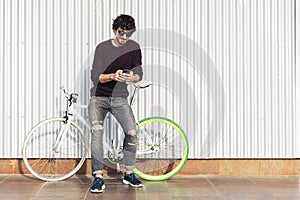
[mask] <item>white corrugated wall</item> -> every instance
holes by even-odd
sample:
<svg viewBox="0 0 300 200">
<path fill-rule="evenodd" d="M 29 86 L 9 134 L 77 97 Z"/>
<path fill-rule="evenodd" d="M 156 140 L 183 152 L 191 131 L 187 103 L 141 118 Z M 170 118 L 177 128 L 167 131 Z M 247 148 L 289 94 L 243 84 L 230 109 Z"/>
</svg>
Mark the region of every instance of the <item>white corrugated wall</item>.
<svg viewBox="0 0 300 200">
<path fill-rule="evenodd" d="M 0 76 L 1 80 L 0 117 L 0 158 L 21 158 L 21 146 L 26 134 L 35 123 L 47 117 L 61 115 L 64 104 L 59 87 L 62 83 L 67 90 L 79 92 L 82 104 L 88 104 L 90 86 L 89 73 L 95 47 L 99 42 L 114 37 L 111 28 L 112 20 L 121 13 L 131 14 L 136 20 L 138 29 L 133 38 L 141 44 L 145 74 L 145 79 L 154 83 L 151 88 L 141 92 L 134 107 L 137 118 L 156 115 L 165 116 L 174 120 L 184 128 L 190 141 L 190 158 L 298 158 L 300 142 L 296 134 L 297 122 L 296 113 L 300 111 L 296 104 L 296 97 L 300 97 L 296 85 L 297 74 L 296 67 L 296 0 L 185 0 L 125 0 L 96 0 L 92 1 L 72 0 L 55 0 L 51 1 L 41 0 L 0 0 Z"/>
</svg>

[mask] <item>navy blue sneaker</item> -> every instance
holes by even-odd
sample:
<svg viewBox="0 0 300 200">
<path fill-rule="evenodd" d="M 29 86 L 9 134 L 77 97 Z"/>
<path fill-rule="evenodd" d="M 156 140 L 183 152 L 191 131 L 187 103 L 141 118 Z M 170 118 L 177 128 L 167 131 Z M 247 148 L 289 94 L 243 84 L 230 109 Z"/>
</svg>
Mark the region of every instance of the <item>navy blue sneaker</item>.
<svg viewBox="0 0 300 200">
<path fill-rule="evenodd" d="M 96 177 L 95 176 L 93 184 L 90 190 L 91 192 L 96 193 L 102 193 L 105 188 L 104 181 L 102 178 Z"/>
<path fill-rule="evenodd" d="M 129 185 L 133 187 L 143 187 L 143 184 L 137 179 L 133 173 L 129 174 L 127 174 L 125 173 L 123 181 L 123 183 Z"/>
</svg>

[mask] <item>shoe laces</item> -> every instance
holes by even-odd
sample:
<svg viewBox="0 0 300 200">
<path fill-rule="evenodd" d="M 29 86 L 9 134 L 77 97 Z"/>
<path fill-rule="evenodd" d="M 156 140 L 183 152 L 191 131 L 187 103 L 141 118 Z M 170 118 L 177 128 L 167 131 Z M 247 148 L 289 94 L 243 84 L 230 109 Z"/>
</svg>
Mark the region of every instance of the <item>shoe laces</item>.
<svg viewBox="0 0 300 200">
<path fill-rule="evenodd" d="M 128 174 L 129 178 L 133 181 L 135 182 L 139 182 L 136 178 L 134 174 L 135 173 L 130 173 L 132 174 Z"/>
<path fill-rule="evenodd" d="M 103 180 L 100 178 L 95 178 L 93 186 L 96 187 L 100 186 L 101 188 L 103 184 Z"/>
</svg>

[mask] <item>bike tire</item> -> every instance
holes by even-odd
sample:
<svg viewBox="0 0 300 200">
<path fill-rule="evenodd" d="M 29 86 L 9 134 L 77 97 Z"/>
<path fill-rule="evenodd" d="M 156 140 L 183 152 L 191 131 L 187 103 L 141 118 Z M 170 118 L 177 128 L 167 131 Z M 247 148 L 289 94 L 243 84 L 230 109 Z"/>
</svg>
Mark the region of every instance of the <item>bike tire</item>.
<svg viewBox="0 0 300 200">
<path fill-rule="evenodd" d="M 70 120 L 70 126 L 61 139 L 58 147 L 55 151 L 53 148 L 54 141 L 61 129 L 67 125 L 65 118 L 51 118 L 40 122 L 30 130 L 25 139 L 23 144 L 22 151 L 23 160 L 28 170 L 36 177 L 45 181 L 60 181 L 68 178 L 75 174 L 82 166 L 86 158 L 88 150 L 88 144 L 84 132 L 77 124 Z"/>
<path fill-rule="evenodd" d="M 173 121 L 169 119 L 161 117 L 153 117 L 149 118 L 146 118 L 138 122 L 138 127 L 139 131 L 138 132 L 139 144 L 137 152 L 136 168 L 134 169 L 134 173 L 141 178 L 146 180 L 155 181 L 160 181 L 168 179 L 172 177 L 178 173 L 184 166 L 187 160 L 189 152 L 189 147 L 188 140 L 186 135 L 179 125 Z M 155 153 L 154 152 L 147 154 L 147 153 L 139 155 L 139 152 L 147 152 L 151 145 L 153 149 L 157 149 Z M 153 139 L 150 139 L 152 144 L 149 144 L 147 141 L 147 137 Z"/>
</svg>

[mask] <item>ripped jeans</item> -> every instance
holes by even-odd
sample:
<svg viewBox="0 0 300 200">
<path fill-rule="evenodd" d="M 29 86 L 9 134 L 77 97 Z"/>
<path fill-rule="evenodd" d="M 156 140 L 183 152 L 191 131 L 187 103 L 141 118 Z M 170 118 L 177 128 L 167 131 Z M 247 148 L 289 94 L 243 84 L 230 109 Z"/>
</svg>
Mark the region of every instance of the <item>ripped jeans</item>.
<svg viewBox="0 0 300 200">
<path fill-rule="evenodd" d="M 92 128 L 91 147 L 92 171 L 93 175 L 98 174 L 103 174 L 103 169 L 104 153 L 103 142 L 104 128 L 103 123 L 106 115 L 109 111 L 116 118 L 122 127 L 125 134 L 123 153 L 124 155 L 123 160 L 126 170 L 132 170 L 135 168 L 136 158 L 137 139 L 136 132 L 136 124 L 134 116 L 131 108 L 128 102 L 127 98 L 121 97 L 92 97 L 88 106 L 89 116 Z"/>
</svg>

